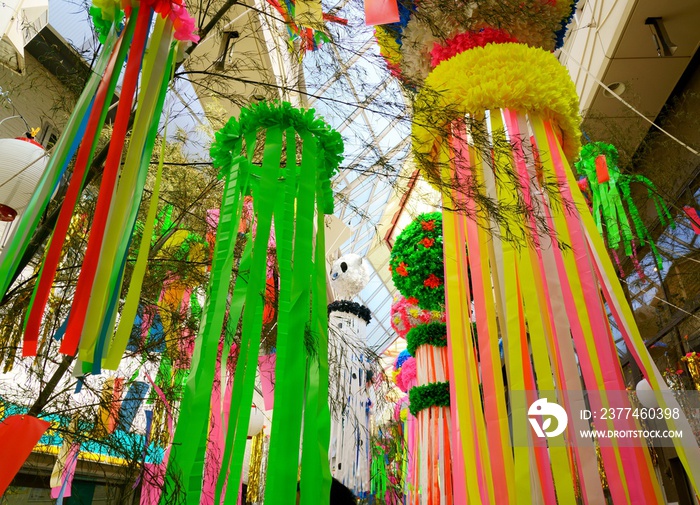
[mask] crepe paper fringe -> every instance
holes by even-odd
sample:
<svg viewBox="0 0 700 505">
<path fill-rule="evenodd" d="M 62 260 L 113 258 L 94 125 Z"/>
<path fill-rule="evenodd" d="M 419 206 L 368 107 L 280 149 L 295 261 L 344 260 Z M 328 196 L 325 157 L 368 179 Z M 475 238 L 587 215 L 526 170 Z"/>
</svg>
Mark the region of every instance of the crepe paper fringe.
<svg viewBox="0 0 700 505">
<path fill-rule="evenodd" d="M 627 256 L 636 260 L 635 239 L 642 246 L 649 245 L 658 269 L 663 269 L 663 259 L 652 238 L 632 197 L 631 185 L 635 182 L 647 187 L 647 196 L 654 203 L 661 225 L 675 227 L 675 223 L 663 199 L 659 194 L 654 184 L 646 176 L 623 174 L 618 167 L 618 151 L 613 145 L 601 142 L 593 142 L 585 145 L 581 150 L 580 159 L 574 165 L 579 174 L 585 177 L 591 193 L 591 208 L 598 230 L 605 238 L 610 249 L 615 251 L 621 244 Z M 635 265 L 638 272 L 644 277 L 643 272 Z"/>
<path fill-rule="evenodd" d="M 569 159 L 575 158 L 579 153 L 580 140 L 578 99 L 575 88 L 567 71 L 550 52 L 521 44 L 505 43 L 471 49 L 442 62 L 432 70 L 416 100 L 412 136 L 416 160 L 425 178 L 439 190 L 453 186 L 453 181 L 442 179 L 437 146 L 444 141 L 445 133 L 449 131 L 451 122 L 467 114 L 479 116 L 483 111 L 507 106 L 515 110 L 526 110 L 531 113 L 552 120 L 562 131 L 564 151 Z M 549 78 L 541 79 L 545 73 Z"/>
<path fill-rule="evenodd" d="M 421 385 L 413 387 L 409 392 L 410 404 L 410 411 L 414 416 L 424 409 L 431 407 L 449 407 L 450 403 L 449 382 L 439 382 Z"/>
<path fill-rule="evenodd" d="M 363 320 L 368 325 L 371 321 L 371 312 L 369 308 L 356 302 L 345 300 L 338 300 L 330 303 L 328 306 L 328 312 L 329 316 L 334 311 L 352 314 Z"/>
<path fill-rule="evenodd" d="M 402 295 L 416 300 L 419 307 L 428 310 L 441 310 L 444 306 L 444 277 L 442 255 L 442 219 L 440 213 L 421 214 L 398 235 L 391 252 L 389 268 L 392 274 L 392 279 L 397 289 Z"/>
<path fill-rule="evenodd" d="M 416 298 L 406 298 L 399 294 L 396 294 L 391 309 L 391 323 L 392 327 L 400 337 L 405 339 L 408 332 L 415 326 L 435 322 L 445 322 L 445 313 L 441 311 L 430 311 L 422 309 L 418 307 Z"/>
<path fill-rule="evenodd" d="M 447 327 L 446 323 L 438 322 L 415 326 L 411 329 L 406 336 L 407 344 L 407 349 L 410 354 L 415 356 L 416 349 L 422 345 L 429 345 L 437 347 L 447 347 Z"/>
<path fill-rule="evenodd" d="M 442 44 L 434 43 L 431 53 L 431 67 L 435 67 L 440 63 L 451 58 L 456 55 L 475 47 L 483 47 L 489 44 L 494 44 L 510 42 L 517 42 L 517 40 L 506 31 L 501 29 L 487 27 L 475 32 L 466 32 L 460 33 L 447 40 Z"/>
<path fill-rule="evenodd" d="M 328 345 L 323 214 L 333 212 L 333 196 L 329 181 L 342 159 L 342 138 L 310 110 L 295 109 L 288 103 L 262 103 L 242 109 L 238 119 L 232 117 L 216 135 L 210 153 L 225 182 L 207 297 L 192 365 L 181 406 L 181 414 L 173 444 L 165 499 L 174 499 L 174 485 L 182 483 L 188 503 L 198 503 L 202 490 L 202 457 L 207 448 L 210 395 L 218 346 L 208 336 L 220 336 L 227 306 L 229 322 L 241 321 L 241 344 L 233 379 L 229 413 L 223 412 L 222 418 L 226 428 L 222 467 L 217 480 L 214 501 L 238 499 L 238 487 L 230 484 L 240 482 L 260 347 L 265 305 L 264 292 L 268 276 L 269 239 L 274 234 L 279 266 L 278 328 L 275 376 L 286 379 L 275 384 L 274 401 L 276 414 L 285 422 L 272 424 L 264 494 L 266 502 L 282 503 L 296 496 L 299 443 L 302 439 L 301 504 L 306 505 L 324 503 L 329 495 L 331 481 L 327 457 L 330 434 L 330 415 L 326 399 L 328 394 Z M 240 219 L 249 194 L 255 219 L 255 237 L 249 232 L 241 256 L 234 258 Z M 240 272 L 230 296 L 228 287 L 234 259 Z M 253 163 L 258 138 L 264 139 L 262 164 Z M 301 166 L 295 164 L 298 138 L 302 144 Z M 281 156 L 286 147 L 287 163 L 282 167 Z M 300 346 L 298 339 L 302 335 L 307 346 Z"/>
</svg>

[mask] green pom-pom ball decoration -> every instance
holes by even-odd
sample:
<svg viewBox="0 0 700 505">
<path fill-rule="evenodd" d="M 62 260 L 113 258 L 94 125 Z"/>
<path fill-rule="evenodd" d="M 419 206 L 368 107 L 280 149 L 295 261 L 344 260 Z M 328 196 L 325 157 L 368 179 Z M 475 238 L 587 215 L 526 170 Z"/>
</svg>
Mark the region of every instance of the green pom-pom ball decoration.
<svg viewBox="0 0 700 505">
<path fill-rule="evenodd" d="M 391 253 L 390 268 L 394 284 L 403 297 L 416 299 L 419 307 L 428 310 L 443 310 L 445 302 L 444 283 L 442 220 L 441 212 L 434 212 L 420 215 L 398 235 Z"/>
<path fill-rule="evenodd" d="M 409 411 L 415 416 L 421 411 L 427 408 L 434 407 L 450 407 L 450 397 L 449 382 L 436 382 L 413 387 L 409 391 Z"/>
<path fill-rule="evenodd" d="M 418 325 L 412 328 L 406 335 L 407 347 L 407 351 L 414 357 L 417 348 L 423 345 L 430 345 L 436 347 L 447 347 L 447 323 L 437 322 L 432 323 Z"/>
</svg>

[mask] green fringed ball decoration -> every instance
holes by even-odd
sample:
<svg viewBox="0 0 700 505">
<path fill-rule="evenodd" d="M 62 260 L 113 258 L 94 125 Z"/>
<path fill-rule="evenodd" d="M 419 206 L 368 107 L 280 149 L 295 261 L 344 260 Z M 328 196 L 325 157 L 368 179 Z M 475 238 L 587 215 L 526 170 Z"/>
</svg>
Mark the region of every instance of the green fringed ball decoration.
<svg viewBox="0 0 700 505">
<path fill-rule="evenodd" d="M 590 191 L 590 204 L 592 213 L 599 232 L 613 252 L 622 244 L 626 255 L 636 260 L 635 245 L 644 246 L 648 244 L 655 258 L 658 268 L 662 269 L 662 259 L 631 195 L 631 183 L 640 183 L 646 187 L 648 198 L 654 202 L 661 225 L 676 227 L 673 219 L 664 201 L 659 195 L 655 186 L 646 176 L 623 174 L 618 167 L 618 151 L 613 145 L 602 142 L 593 142 L 586 145 L 581 149 L 579 161 L 574 164 L 579 174 L 585 178 L 585 185 Z M 582 191 L 586 192 L 585 186 Z"/>
<path fill-rule="evenodd" d="M 442 217 L 439 211 L 420 215 L 398 235 L 391 253 L 390 268 L 394 284 L 400 293 L 407 298 L 415 298 L 420 308 L 431 310 L 443 310 L 445 301 L 444 284 L 442 222 Z"/>
</svg>

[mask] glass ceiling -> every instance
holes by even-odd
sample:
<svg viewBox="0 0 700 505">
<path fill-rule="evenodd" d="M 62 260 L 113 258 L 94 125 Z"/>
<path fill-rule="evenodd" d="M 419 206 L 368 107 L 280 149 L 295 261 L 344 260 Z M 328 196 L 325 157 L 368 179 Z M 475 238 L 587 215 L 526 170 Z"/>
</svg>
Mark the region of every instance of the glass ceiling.
<svg viewBox="0 0 700 505">
<path fill-rule="evenodd" d="M 365 20 L 360 4 L 345 0 L 337 1 L 324 2 L 324 11 L 349 20 L 350 25 L 346 27 L 331 23 L 327 25 L 335 43 L 324 45 L 321 50 L 305 55 L 304 68 L 310 105 L 332 126 L 341 133 L 345 144 L 345 160 L 334 182 L 334 191 L 336 195 L 336 215 L 352 230 L 352 236 L 341 247 L 341 254 L 352 253 L 366 256 L 377 240 L 377 227 L 392 193 L 393 186 L 410 147 L 410 123 L 407 119 L 403 92 L 394 78 L 389 75 L 374 39 L 374 29 L 357 23 Z M 368 345 L 380 353 L 396 338 L 390 323 L 390 308 L 392 303 L 394 288 L 385 284 L 374 271 L 370 282 L 359 296 L 359 301 L 371 310 L 374 319 L 368 328 Z"/>
</svg>

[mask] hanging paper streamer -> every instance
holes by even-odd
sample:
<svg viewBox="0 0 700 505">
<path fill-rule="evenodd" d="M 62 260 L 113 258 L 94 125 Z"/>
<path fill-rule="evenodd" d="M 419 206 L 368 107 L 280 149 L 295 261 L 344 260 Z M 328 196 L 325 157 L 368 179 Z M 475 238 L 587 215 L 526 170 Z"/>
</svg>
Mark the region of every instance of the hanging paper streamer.
<svg viewBox="0 0 700 505">
<path fill-rule="evenodd" d="M 685 206 L 684 209 L 685 214 L 687 215 L 690 221 L 691 226 L 695 234 L 700 234 L 700 215 L 695 208 L 689 206 Z"/>
<path fill-rule="evenodd" d="M 65 439 L 57 457 L 51 477 L 50 486 L 51 484 L 51 497 L 58 500 L 62 503 L 62 499 L 66 497 L 70 497 L 72 493 L 72 483 L 77 465 L 80 447 L 80 444 L 73 443 L 69 440 Z"/>
<path fill-rule="evenodd" d="M 559 439 L 532 444 L 534 433 L 527 418 L 528 406 L 538 399 L 559 403 L 572 413 L 585 406 L 583 390 L 601 392 L 588 398 L 597 406 L 610 406 L 614 399 L 605 392 L 626 389 L 605 307 L 609 308 L 635 360 L 656 390 L 664 387 L 637 330 L 607 254 L 601 257 L 602 242 L 568 165 L 579 153 L 579 113 L 576 92 L 567 72 L 552 55 L 557 31 L 571 14 L 571 1 L 537 3 L 538 12 L 523 17 L 522 5 L 514 2 L 477 3 L 461 12 L 446 3 L 418 4 L 395 47 L 401 73 L 414 86 L 423 86 L 414 103 L 413 146 L 415 158 L 425 178 L 443 194 L 444 278 L 425 279 L 432 270 L 413 267 L 405 258 L 391 263 L 395 284 L 424 281 L 422 288 L 444 284 L 447 327 L 448 381 L 413 390 L 410 406 L 450 404 L 454 503 L 575 503 L 578 494 L 588 503 L 606 502 L 593 442 L 571 438 L 590 424 L 574 418 Z M 618 504 L 661 502 L 661 489 L 646 446 L 601 448 L 601 458 L 612 503 Z M 687 447 L 676 440 L 679 456 L 696 490 L 700 481 L 698 446 Z M 613 204 L 620 244 L 639 233 L 621 208 Z M 610 178 L 605 185 L 620 184 L 609 158 L 594 160 L 590 160 L 594 177 Z M 634 429 L 632 420 L 594 420 L 593 427 L 602 429 Z M 656 202 L 660 216 L 670 219 L 661 202 Z M 623 200 L 630 185 L 622 184 L 618 190 Z M 413 243 L 409 255 L 421 251 L 421 245 Z M 436 35 L 431 26 L 441 27 L 443 32 Z M 472 303 L 476 329 L 471 326 Z M 683 416 L 677 426 L 688 426 Z M 418 487 L 428 482 L 417 477 Z M 416 295 L 418 305 L 427 303 Z"/>
<path fill-rule="evenodd" d="M 632 257 L 636 254 L 634 244 L 635 240 L 642 246 L 648 244 L 653 254 L 659 269 L 663 268 L 663 261 L 651 235 L 644 224 L 643 219 L 632 197 L 631 183 L 638 183 L 646 186 L 648 198 L 654 202 L 661 225 L 676 227 L 673 219 L 665 203 L 658 193 L 654 184 L 644 176 L 621 173 L 617 165 L 618 159 L 617 149 L 613 145 L 600 142 L 585 144 L 581 150 L 580 159 L 574 165 L 579 174 L 585 177 L 591 193 L 591 204 L 593 216 L 599 231 L 606 239 L 610 249 L 615 250 L 622 243 L 626 255 Z M 633 228 L 629 225 L 632 220 Z"/>
<path fill-rule="evenodd" d="M 266 411 L 273 409 L 274 403 L 274 387 L 275 381 L 274 372 L 276 361 L 276 354 L 260 356 L 258 362 L 260 373 L 260 377 L 264 402 L 264 407 Z"/>
<path fill-rule="evenodd" d="M 28 415 L 14 415 L 6 418 L 0 422 L 0 454 L 2 461 L 0 468 L 0 495 L 4 494 L 15 476 L 30 455 L 32 450 L 49 427 L 50 423 Z"/>
<path fill-rule="evenodd" d="M 0 255 L 0 295 L 4 296 L 18 273 L 19 263 L 29 244 L 31 237 L 47 207 L 61 176 L 82 140 L 80 133 L 86 134 L 84 122 L 86 117 L 94 113 L 95 108 L 99 108 L 98 101 L 95 96 L 104 81 L 103 75 L 111 74 L 111 70 L 107 70 L 112 61 L 112 52 L 117 42 L 117 34 L 113 29 L 106 40 L 88 80 L 64 129 L 64 133 L 60 136 L 47 165 L 27 207 L 20 217 Z M 107 76 L 106 81 L 111 80 Z"/>
<path fill-rule="evenodd" d="M 548 448 L 514 444 L 507 419 L 497 335 L 502 335 L 509 391 L 581 391 L 582 387 L 601 392 L 600 405 L 609 404 L 605 391 L 625 389 L 608 322 L 599 300 L 599 283 L 616 279 L 602 278 L 590 269 L 588 241 L 594 240 L 582 226 L 579 215 L 572 212 L 572 178 L 561 153 L 576 154 L 577 100 L 567 73 L 547 51 L 508 42 L 471 49 L 440 63 L 426 80 L 426 86 L 417 99 L 413 141 L 425 175 L 442 190 L 449 206 L 460 211 L 444 213 L 444 230 L 449 341 L 452 363 L 449 382 L 457 381 L 452 396 L 463 453 L 463 474 L 455 474 L 455 485 L 473 500 L 490 503 L 514 503 L 521 496 L 543 496 L 546 503 L 575 502 L 573 482 L 580 482 L 589 500 L 603 499 L 599 474 L 590 464 L 593 446 L 550 444 Z M 645 447 L 625 448 L 607 447 L 601 452 L 614 504 L 658 501 L 660 490 Z M 510 404 L 514 439 L 528 440 L 525 399 Z M 477 335 L 472 334 L 464 301 L 474 298 Z M 476 89 L 469 76 L 479 77 L 476 67 L 496 82 Z M 570 396 L 548 398 L 563 405 L 578 401 Z M 577 357 L 583 373 L 583 381 L 567 370 L 576 369 Z M 608 423 L 615 428 L 629 426 L 623 419 Z M 450 110 L 455 115 L 438 118 L 435 111 Z M 537 223 L 537 215 L 545 216 L 548 229 Z M 570 245 L 573 251 L 561 251 L 558 242 Z M 508 72 L 489 70 L 507 63 Z M 556 123 L 561 140 L 551 133 Z M 503 104 L 512 104 L 513 109 L 498 109 Z M 609 427 L 598 419 L 594 426 Z M 518 81 L 518 93 L 510 86 Z"/>
<path fill-rule="evenodd" d="M 134 420 L 148 392 L 149 388 L 148 384 L 144 382 L 134 381 L 130 386 L 121 404 L 118 416 L 118 424 L 117 428 L 127 432 L 130 431 Z"/>
<path fill-rule="evenodd" d="M 179 485 L 187 503 L 199 503 L 202 489 L 203 459 L 196 457 L 207 441 L 210 397 L 219 339 L 229 298 L 229 283 L 245 196 L 251 195 L 256 222 L 255 238 L 247 234 L 230 302 L 229 319 L 234 325 L 241 318 L 241 344 L 233 381 L 230 412 L 226 421 L 226 443 L 214 501 L 234 499 L 240 482 L 258 361 L 265 302 L 264 294 L 267 276 L 268 244 L 274 222 L 280 281 L 275 376 L 286 379 L 275 384 L 275 413 L 285 422 L 272 424 L 265 492 L 265 502 L 284 503 L 296 496 L 300 441 L 302 445 L 301 476 L 301 504 L 308 505 L 328 503 L 331 479 L 328 467 L 328 441 L 330 437 L 330 415 L 328 407 L 328 347 L 325 280 L 324 214 L 334 211 L 330 180 L 342 158 L 342 139 L 310 111 L 295 109 L 288 103 L 270 104 L 264 102 L 242 110 L 239 119 L 232 118 L 217 135 L 210 153 L 225 182 L 207 297 L 174 440 L 163 500 L 172 500 Z M 255 160 L 257 138 L 264 139 L 262 160 Z M 296 163 L 298 141 L 301 145 L 301 164 Z"/>
<path fill-rule="evenodd" d="M 397 0 L 364 0 L 365 16 L 365 24 L 369 26 L 376 25 L 381 25 L 399 22 L 400 18 Z"/>
<path fill-rule="evenodd" d="M 292 41 L 301 39 L 301 49 L 306 52 L 317 50 L 324 43 L 330 40 L 325 32 L 323 21 L 336 22 L 347 26 L 347 20 L 331 15 L 322 12 L 321 3 L 316 0 L 267 0 L 267 2 L 279 12 L 289 32 Z"/>
<path fill-rule="evenodd" d="M 133 5 L 122 31 L 120 25 L 123 17 L 118 2 L 101 2 L 91 9 L 99 35 L 105 42 L 97 69 L 102 78 L 86 89 L 85 100 L 93 100 L 89 114 L 84 109 L 83 114 L 87 119 L 83 136 L 73 143 L 78 152 L 74 168 L 54 231 L 42 264 L 25 322 L 24 355 L 34 355 L 45 310 L 74 210 L 117 84 L 121 81 L 121 91 L 112 138 L 103 174 L 94 218 L 71 312 L 60 351 L 73 356 L 80 345 L 81 359 L 88 372 L 99 373 L 103 356 L 109 357 L 109 366 L 116 367 L 128 340 L 121 337 L 112 347 L 111 342 L 128 249 L 147 175 L 175 52 L 172 39 L 197 41 L 193 20 L 182 6 L 169 4 L 158 18 L 153 31 L 149 35 L 149 26 L 154 13 L 149 3 Z M 121 165 L 122 151 L 139 77 L 146 83 L 140 90 L 125 164 Z M 22 238 L 17 238 L 20 253 L 0 266 L 12 275 L 12 270 L 21 256 Z M 127 325 L 135 318 L 134 301 L 127 305 L 129 314 Z M 122 80 L 120 74 L 128 55 L 128 60 Z M 28 235 L 33 229 L 35 223 L 25 230 Z M 40 183 L 39 193 L 47 191 Z M 118 39 L 115 31 L 119 29 L 122 33 Z"/>
</svg>

